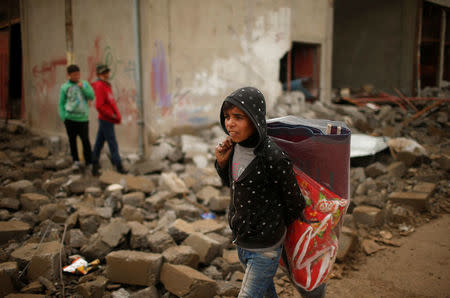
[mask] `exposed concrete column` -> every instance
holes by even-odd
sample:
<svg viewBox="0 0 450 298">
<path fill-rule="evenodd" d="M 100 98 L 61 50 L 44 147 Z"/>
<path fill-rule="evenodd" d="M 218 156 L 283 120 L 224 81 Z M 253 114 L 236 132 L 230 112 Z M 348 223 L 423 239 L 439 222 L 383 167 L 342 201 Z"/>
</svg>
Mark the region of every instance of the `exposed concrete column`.
<svg viewBox="0 0 450 298">
<path fill-rule="evenodd" d="M 72 12 L 72 1 L 70 0 L 65 0 L 65 21 L 66 43 L 66 49 L 67 61 L 67 65 L 73 64 L 75 63 L 74 59 L 73 46 L 73 33 Z"/>
<path fill-rule="evenodd" d="M 446 24 L 447 22 L 446 17 L 446 13 L 445 9 L 442 9 L 441 25 L 440 36 L 440 46 L 439 63 L 437 75 L 437 84 L 438 88 L 442 88 L 443 76 L 444 62 L 445 52 L 446 32 Z"/>
</svg>

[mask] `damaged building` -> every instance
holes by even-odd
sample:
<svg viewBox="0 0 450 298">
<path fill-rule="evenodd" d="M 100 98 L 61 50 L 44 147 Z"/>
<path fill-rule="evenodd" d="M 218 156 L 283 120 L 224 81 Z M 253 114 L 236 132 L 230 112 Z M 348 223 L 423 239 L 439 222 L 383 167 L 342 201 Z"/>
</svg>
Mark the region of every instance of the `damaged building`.
<svg viewBox="0 0 450 298">
<path fill-rule="evenodd" d="M 269 109 L 286 86 L 298 79 L 307 79 L 310 92 L 314 98 L 329 99 L 331 95 L 331 63 L 333 20 L 333 0 L 272 1 L 159 1 L 155 0 L 127 1 L 48 0 L 42 1 L 17 1 L 3 1 L 1 14 L 2 62 L 9 66 L 9 88 L 3 83 L 8 81 L 8 76 L 3 75 L 1 109 L 2 117 L 21 118 L 34 130 L 44 133 L 64 135 L 64 126 L 58 117 L 57 108 L 60 87 L 66 78 L 65 67 L 73 62 L 80 66 L 83 80 L 94 81 L 96 63 L 105 63 L 110 67 L 113 90 L 124 121 L 116 130 L 122 149 L 143 153 L 156 136 L 216 122 L 220 103 L 225 95 L 244 84 L 257 86 L 266 94 Z M 91 107 L 91 137 L 97 129 L 96 111 Z"/>
</svg>

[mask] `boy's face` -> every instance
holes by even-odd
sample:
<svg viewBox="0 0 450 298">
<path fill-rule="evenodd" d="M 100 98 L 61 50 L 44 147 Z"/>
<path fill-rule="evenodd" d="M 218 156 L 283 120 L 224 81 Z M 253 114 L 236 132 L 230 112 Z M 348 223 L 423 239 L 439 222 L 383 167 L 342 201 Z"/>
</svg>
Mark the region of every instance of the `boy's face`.
<svg viewBox="0 0 450 298">
<path fill-rule="evenodd" d="M 74 72 L 73 72 L 69 74 L 68 73 L 69 80 L 76 83 L 80 80 L 80 72 L 78 71 Z"/>
<path fill-rule="evenodd" d="M 110 76 L 110 72 L 108 71 L 109 72 L 105 72 L 103 73 L 98 75 L 101 80 L 108 81 Z"/>
<path fill-rule="evenodd" d="M 241 142 L 245 140 L 249 137 L 255 132 L 255 128 L 252 122 L 246 114 L 242 110 L 237 107 L 234 107 L 224 112 L 225 123 L 225 127 L 231 138 L 232 138 L 233 142 L 237 143 Z"/>
</svg>

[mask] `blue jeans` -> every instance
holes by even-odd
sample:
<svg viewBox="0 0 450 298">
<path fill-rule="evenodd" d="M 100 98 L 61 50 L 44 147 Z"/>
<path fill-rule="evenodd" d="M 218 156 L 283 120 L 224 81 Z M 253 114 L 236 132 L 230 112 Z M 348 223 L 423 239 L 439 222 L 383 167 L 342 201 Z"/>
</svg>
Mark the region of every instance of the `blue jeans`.
<svg viewBox="0 0 450 298">
<path fill-rule="evenodd" d="M 96 139 L 93 151 L 92 163 L 97 164 L 99 161 L 99 157 L 105 141 L 108 143 L 109 149 L 111 156 L 111 161 L 115 167 L 121 166 L 121 159 L 120 157 L 114 129 L 114 124 L 110 122 L 99 119 L 99 125 Z"/>
<path fill-rule="evenodd" d="M 274 285 L 273 278 L 277 271 L 281 254 L 281 247 L 280 247 L 273 251 L 265 252 L 253 252 L 237 247 L 239 260 L 245 269 L 245 273 L 240 292 L 238 297 L 249 297 L 253 298 L 266 297 L 278 297 Z"/>
</svg>

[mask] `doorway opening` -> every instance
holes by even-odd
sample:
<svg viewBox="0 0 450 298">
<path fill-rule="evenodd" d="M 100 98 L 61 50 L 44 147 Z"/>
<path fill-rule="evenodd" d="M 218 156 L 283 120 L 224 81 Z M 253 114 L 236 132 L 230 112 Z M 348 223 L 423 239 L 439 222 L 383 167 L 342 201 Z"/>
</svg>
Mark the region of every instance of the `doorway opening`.
<svg viewBox="0 0 450 298">
<path fill-rule="evenodd" d="M 283 90 L 290 91 L 300 91 L 304 93 L 306 101 L 314 101 L 319 97 L 320 83 L 320 45 L 316 44 L 297 42 L 293 42 L 292 45 L 291 50 L 284 55 L 280 60 L 280 70 L 279 79 L 283 86 Z"/>
</svg>

